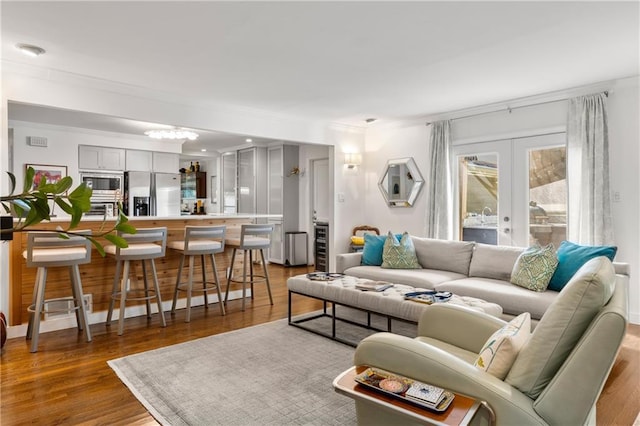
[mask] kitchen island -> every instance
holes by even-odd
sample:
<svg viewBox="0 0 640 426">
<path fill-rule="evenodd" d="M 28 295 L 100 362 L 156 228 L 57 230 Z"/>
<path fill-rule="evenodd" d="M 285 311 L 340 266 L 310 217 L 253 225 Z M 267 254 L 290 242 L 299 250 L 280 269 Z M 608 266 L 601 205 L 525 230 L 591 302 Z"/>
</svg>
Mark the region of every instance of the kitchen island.
<svg viewBox="0 0 640 426">
<path fill-rule="evenodd" d="M 282 215 L 246 214 L 207 214 L 201 215 L 158 217 L 129 217 L 130 223 L 137 228 L 160 227 L 167 227 L 168 233 L 167 242 L 183 239 L 185 226 L 227 225 L 227 237 L 239 237 L 241 225 L 269 219 L 281 219 Z M 26 250 L 27 232 L 15 233 L 10 247 L 9 274 L 10 279 L 9 292 L 10 301 L 9 316 L 9 325 L 14 326 L 29 322 L 27 308 L 31 303 L 37 268 L 28 268 L 22 254 Z M 93 248 L 91 264 L 79 265 L 84 295 L 92 294 L 93 312 L 107 312 L 110 301 L 116 263 L 113 257 L 107 256 L 103 257 Z M 181 254 L 168 248 L 165 257 L 157 260 L 156 265 L 163 301 L 166 307 L 172 300 Z M 68 274 L 66 268 L 52 268 L 47 275 L 46 299 L 69 295 Z M 101 216 L 84 216 L 78 229 L 90 229 L 97 233 L 103 226 L 107 228 L 114 223 L 115 218 L 107 218 L 105 222 Z M 216 255 L 216 262 L 220 279 L 225 283 L 226 270 L 229 266 L 231 250 L 227 248 L 223 254 Z M 59 226 L 65 227 L 69 222 L 69 218 L 52 218 L 51 222 L 43 222 L 32 229 L 54 230 Z M 141 280 L 142 274 L 139 262 L 135 262 L 135 276 Z M 200 275 L 200 262 L 198 258 L 195 271 Z M 109 244 L 106 240 L 100 239 L 103 245 Z M 237 267 L 242 268 L 242 263 L 236 262 Z"/>
</svg>

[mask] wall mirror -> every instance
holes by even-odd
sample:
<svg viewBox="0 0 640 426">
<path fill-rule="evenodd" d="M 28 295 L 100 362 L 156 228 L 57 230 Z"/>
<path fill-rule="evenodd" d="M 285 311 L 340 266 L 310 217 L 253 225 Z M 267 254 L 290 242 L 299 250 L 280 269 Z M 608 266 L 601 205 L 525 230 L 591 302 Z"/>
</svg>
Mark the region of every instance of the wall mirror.
<svg viewBox="0 0 640 426">
<path fill-rule="evenodd" d="M 388 205 L 392 207 L 411 207 L 417 198 L 421 189 L 424 184 L 424 180 L 413 158 L 404 158 L 388 160 L 378 185 Z"/>
</svg>

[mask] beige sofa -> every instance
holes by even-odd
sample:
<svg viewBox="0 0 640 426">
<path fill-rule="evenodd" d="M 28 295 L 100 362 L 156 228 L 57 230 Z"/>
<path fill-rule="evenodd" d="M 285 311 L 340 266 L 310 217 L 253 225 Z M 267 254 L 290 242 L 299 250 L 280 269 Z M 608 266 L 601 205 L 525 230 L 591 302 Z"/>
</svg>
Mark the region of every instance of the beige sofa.
<svg viewBox="0 0 640 426">
<path fill-rule="evenodd" d="M 536 292 L 510 283 L 511 272 L 518 257 L 524 249 L 519 247 L 489 245 L 471 242 L 440 240 L 411 236 L 415 248 L 417 257 L 422 269 L 387 269 L 376 266 L 361 265 L 362 253 L 338 254 L 336 260 L 337 272 L 360 278 L 385 281 L 441 291 L 449 291 L 457 295 L 474 297 L 498 304 L 503 307 L 503 318 L 509 319 L 524 312 L 530 312 L 534 325 L 540 320 L 548 308 L 558 296 L 558 292 L 551 290 Z M 628 264 L 614 263 L 615 270 L 622 285 L 628 286 Z"/>
<path fill-rule="evenodd" d="M 595 424 L 595 406 L 614 362 L 626 330 L 628 297 L 625 279 L 616 274 L 610 261 L 605 257 L 597 257 L 587 262 L 558 294 L 543 317 L 512 361 L 504 380 L 472 365 L 480 350 L 494 332 L 504 326 L 505 322 L 485 314 L 446 304 L 438 304 L 424 311 L 418 325 L 418 337 L 413 339 L 388 333 L 379 333 L 362 340 L 355 351 L 354 364 L 376 367 L 465 394 L 487 403 L 495 415 L 495 425 L 572 425 Z M 373 425 L 394 424 L 414 424 L 399 418 L 398 413 L 377 404 L 357 400 L 356 405 L 359 424 Z"/>
</svg>

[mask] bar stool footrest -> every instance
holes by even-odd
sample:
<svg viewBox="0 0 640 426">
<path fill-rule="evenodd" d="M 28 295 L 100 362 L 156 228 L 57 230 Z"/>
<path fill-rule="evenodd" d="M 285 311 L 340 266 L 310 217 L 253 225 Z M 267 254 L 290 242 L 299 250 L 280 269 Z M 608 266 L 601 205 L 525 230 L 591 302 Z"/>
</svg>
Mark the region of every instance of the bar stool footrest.
<svg viewBox="0 0 640 426">
<path fill-rule="evenodd" d="M 61 297 L 59 298 L 45 299 L 43 303 L 43 308 L 40 312 L 44 314 L 56 313 L 67 312 L 67 313 L 75 311 L 81 307 L 77 303 L 76 305 L 77 299 L 73 297 Z M 74 302 L 74 306 L 68 308 L 54 309 L 45 309 L 44 306 L 51 302 L 62 302 L 64 301 L 69 301 Z M 28 305 L 27 311 L 31 313 L 35 312 L 35 304 Z"/>
</svg>

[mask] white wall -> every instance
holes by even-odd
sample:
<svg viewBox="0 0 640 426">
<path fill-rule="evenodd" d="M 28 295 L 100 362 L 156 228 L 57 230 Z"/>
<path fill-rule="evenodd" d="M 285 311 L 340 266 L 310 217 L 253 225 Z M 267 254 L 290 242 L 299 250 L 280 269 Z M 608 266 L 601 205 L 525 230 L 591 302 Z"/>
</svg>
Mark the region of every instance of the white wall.
<svg viewBox="0 0 640 426">
<path fill-rule="evenodd" d="M 612 204 L 615 237 L 618 250 L 616 261 L 629 263 L 631 268 L 630 291 L 630 321 L 640 324 L 640 227 L 638 223 L 638 213 L 640 209 L 640 174 L 638 166 L 640 158 L 640 79 L 635 77 L 614 82 L 610 86 L 610 94 L 608 99 L 611 178 L 611 190 L 620 194 L 619 201 Z M 382 230 L 402 231 L 406 230 L 417 235 L 424 235 L 426 229 L 424 217 L 426 198 L 423 190 L 414 208 L 387 208 L 376 185 L 387 159 L 408 156 L 413 156 L 424 177 L 428 175 L 428 149 L 429 127 L 422 123 L 411 124 L 382 127 L 373 127 L 367 131 L 365 160 L 363 167 L 366 175 L 365 198 L 366 221 Z M 494 140 L 518 136 L 533 135 L 540 131 L 563 128 L 566 124 L 566 102 L 554 102 L 545 104 L 499 112 L 454 121 L 452 127 L 454 143 Z"/>
</svg>

